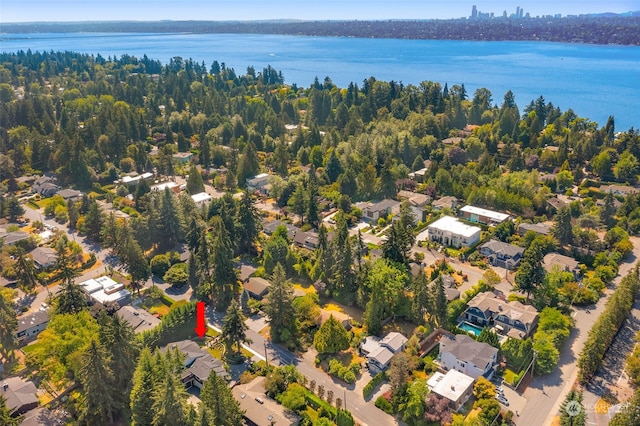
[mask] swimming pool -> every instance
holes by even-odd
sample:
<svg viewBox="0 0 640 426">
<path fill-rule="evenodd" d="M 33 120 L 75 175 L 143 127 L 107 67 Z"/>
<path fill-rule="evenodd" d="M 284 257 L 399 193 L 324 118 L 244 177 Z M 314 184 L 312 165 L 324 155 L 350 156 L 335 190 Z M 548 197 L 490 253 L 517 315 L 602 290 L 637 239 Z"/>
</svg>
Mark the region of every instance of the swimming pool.
<svg viewBox="0 0 640 426">
<path fill-rule="evenodd" d="M 467 332 L 470 332 L 477 336 L 479 336 L 483 328 L 468 322 L 461 322 L 458 327 L 463 330 Z"/>
</svg>

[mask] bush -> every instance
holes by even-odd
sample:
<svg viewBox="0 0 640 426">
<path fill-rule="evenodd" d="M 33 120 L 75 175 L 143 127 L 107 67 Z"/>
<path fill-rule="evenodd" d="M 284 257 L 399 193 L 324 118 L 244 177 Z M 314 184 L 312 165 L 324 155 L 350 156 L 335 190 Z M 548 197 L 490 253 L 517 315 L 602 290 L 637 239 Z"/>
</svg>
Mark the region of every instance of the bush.
<svg viewBox="0 0 640 426">
<path fill-rule="evenodd" d="M 163 277 L 166 272 L 168 271 L 171 266 L 168 256 L 164 254 L 160 254 L 155 256 L 151 259 L 150 264 L 151 272 L 155 275 L 159 277 Z"/>
<path fill-rule="evenodd" d="M 385 397 L 381 396 L 377 398 L 375 402 L 375 406 L 379 408 L 389 414 L 393 415 L 394 413 L 392 404 L 391 404 Z"/>
<path fill-rule="evenodd" d="M 341 362 L 336 359 L 330 359 L 329 362 L 329 369 L 328 373 L 333 376 L 338 378 L 350 384 L 355 383 L 356 379 L 356 375 L 360 372 L 361 367 L 359 363 L 353 363 L 348 367 L 344 366 Z"/>
<path fill-rule="evenodd" d="M 383 373 L 377 373 L 371 380 L 371 381 L 364 386 L 363 391 L 363 396 L 365 399 L 370 397 L 376 388 L 386 379 L 386 375 Z"/>
</svg>

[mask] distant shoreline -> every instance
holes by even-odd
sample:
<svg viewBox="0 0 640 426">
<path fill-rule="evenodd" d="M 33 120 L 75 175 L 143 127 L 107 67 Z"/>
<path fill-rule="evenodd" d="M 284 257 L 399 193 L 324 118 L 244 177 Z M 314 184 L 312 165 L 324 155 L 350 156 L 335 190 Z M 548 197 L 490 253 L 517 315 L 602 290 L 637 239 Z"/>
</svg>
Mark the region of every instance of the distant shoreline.
<svg viewBox="0 0 640 426">
<path fill-rule="evenodd" d="M 1 34 L 68 33 L 80 32 L 113 33 L 146 33 L 259 34 L 309 36 L 435 40 L 500 41 L 538 41 L 608 45 L 640 45 L 640 13 L 633 12 L 630 16 L 615 15 L 611 16 L 589 15 L 577 17 L 514 19 L 502 19 L 406 20 L 370 21 L 178 21 L 122 21 L 1 23 Z"/>
</svg>

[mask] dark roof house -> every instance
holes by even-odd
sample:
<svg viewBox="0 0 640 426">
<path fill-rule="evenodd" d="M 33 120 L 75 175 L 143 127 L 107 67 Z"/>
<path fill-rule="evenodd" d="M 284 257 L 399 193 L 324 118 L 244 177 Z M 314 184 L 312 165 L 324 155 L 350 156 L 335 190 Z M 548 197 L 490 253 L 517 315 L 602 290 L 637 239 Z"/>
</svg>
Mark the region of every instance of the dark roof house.
<svg viewBox="0 0 640 426">
<path fill-rule="evenodd" d="M 255 299 L 260 300 L 266 295 L 271 284 L 268 280 L 260 277 L 250 277 L 243 285 L 245 290 L 250 294 L 248 295 Z"/>
<path fill-rule="evenodd" d="M 121 319 L 127 322 L 131 326 L 135 333 L 140 333 L 144 331 L 152 329 L 159 325 L 161 321 L 146 310 L 129 305 L 120 308 L 116 313 Z"/>
<path fill-rule="evenodd" d="M 32 191 L 44 197 L 50 197 L 54 195 L 58 192 L 60 188 L 55 184 L 55 179 L 51 177 L 47 176 L 42 176 L 35 181 L 32 186 Z"/>
<path fill-rule="evenodd" d="M 37 389 L 34 383 L 30 381 L 26 381 L 19 377 L 11 377 L 4 379 L 0 388 L 0 394 L 4 397 L 11 416 L 16 417 L 23 414 L 32 409 L 37 407 L 39 403 L 36 393 L 37 393 Z"/>
<path fill-rule="evenodd" d="M 167 350 L 176 349 L 180 351 L 184 356 L 184 364 L 185 368 L 182 373 L 181 379 L 187 388 L 194 386 L 201 389 L 211 373 L 215 374 L 226 379 L 230 377 L 226 370 L 222 361 L 213 357 L 204 349 L 199 347 L 196 342 L 189 340 L 184 340 L 168 344 L 160 350 L 165 354 Z"/>
<path fill-rule="evenodd" d="M 479 250 L 482 255 L 487 257 L 490 262 L 493 266 L 497 266 L 511 270 L 516 268 L 520 262 L 523 255 L 524 249 L 498 240 L 492 239 L 480 246 Z"/>
</svg>

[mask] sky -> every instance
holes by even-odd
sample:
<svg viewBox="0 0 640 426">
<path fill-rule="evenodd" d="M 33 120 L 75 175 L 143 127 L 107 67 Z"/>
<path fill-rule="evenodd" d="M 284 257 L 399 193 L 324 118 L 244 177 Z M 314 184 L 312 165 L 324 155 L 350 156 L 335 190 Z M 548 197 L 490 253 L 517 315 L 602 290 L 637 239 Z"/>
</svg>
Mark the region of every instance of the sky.
<svg viewBox="0 0 640 426">
<path fill-rule="evenodd" d="M 315 0 L 0 0 L 0 22 L 85 21 L 103 21 L 118 20 L 141 21 L 176 20 L 268 20 L 272 19 L 335 20 L 437 19 L 469 17 L 474 3 L 481 12 L 501 15 L 505 9 L 508 14 L 514 13 L 518 5 L 533 16 L 544 15 L 613 12 L 617 13 L 640 10 L 640 0 L 539 0 L 535 1 L 495 0 L 328 0 L 321 1 Z"/>
</svg>

